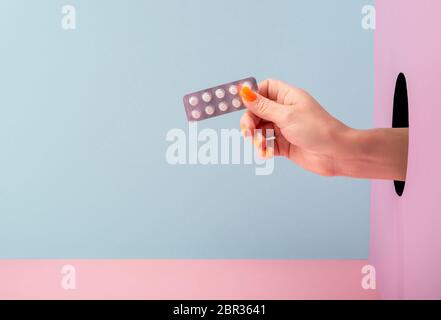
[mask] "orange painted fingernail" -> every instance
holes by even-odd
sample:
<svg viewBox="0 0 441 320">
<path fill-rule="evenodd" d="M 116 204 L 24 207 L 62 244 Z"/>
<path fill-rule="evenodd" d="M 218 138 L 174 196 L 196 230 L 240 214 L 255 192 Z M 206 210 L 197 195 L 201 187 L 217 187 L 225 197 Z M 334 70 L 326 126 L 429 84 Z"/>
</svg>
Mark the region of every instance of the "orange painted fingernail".
<svg viewBox="0 0 441 320">
<path fill-rule="evenodd" d="M 241 88 L 240 94 L 243 99 L 248 102 L 254 102 L 257 98 L 257 96 L 249 87 L 245 86 Z"/>
</svg>

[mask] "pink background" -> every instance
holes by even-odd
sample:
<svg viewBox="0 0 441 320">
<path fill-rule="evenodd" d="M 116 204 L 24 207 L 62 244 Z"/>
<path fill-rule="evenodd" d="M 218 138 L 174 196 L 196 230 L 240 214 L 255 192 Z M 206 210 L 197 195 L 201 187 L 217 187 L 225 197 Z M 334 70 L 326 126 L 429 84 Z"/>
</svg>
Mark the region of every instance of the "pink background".
<svg viewBox="0 0 441 320">
<path fill-rule="evenodd" d="M 392 122 L 393 95 L 397 76 L 401 71 L 406 75 L 408 84 L 410 116 L 410 149 L 408 175 L 405 192 L 402 198 L 397 197 L 392 182 L 377 181 L 373 183 L 372 195 L 370 260 L 377 270 L 379 290 L 383 298 L 401 298 L 406 299 L 441 298 L 441 207 L 439 202 L 441 195 L 441 134 L 440 130 L 441 114 L 441 43 L 440 39 L 441 31 L 441 0 L 383 0 L 376 1 L 377 17 L 377 29 L 375 33 L 375 126 L 380 127 L 390 127 Z"/>
<path fill-rule="evenodd" d="M 228 299 L 232 300 L 245 299 L 377 299 L 376 291 L 362 289 L 361 282 L 363 275 L 360 270 L 368 262 L 363 260 L 345 261 L 304 261 L 214 260 L 210 261 L 202 260 L 96 260 L 59 261 L 55 260 L 15 260 L 0 262 L 0 299 L 173 299 Z M 74 265 L 76 272 L 76 290 L 64 290 L 61 285 L 63 276 L 61 272 L 63 265 Z"/>
</svg>

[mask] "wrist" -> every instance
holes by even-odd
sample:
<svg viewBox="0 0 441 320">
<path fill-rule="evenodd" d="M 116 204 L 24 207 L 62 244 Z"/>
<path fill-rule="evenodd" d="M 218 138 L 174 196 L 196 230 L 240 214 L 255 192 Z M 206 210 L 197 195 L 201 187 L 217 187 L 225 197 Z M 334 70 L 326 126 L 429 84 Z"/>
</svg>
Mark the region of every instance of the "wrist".
<svg viewBox="0 0 441 320">
<path fill-rule="evenodd" d="M 365 138 L 362 131 L 348 127 L 344 126 L 337 134 L 336 145 L 334 152 L 334 162 L 335 176 L 341 176 L 352 177 L 357 174 L 358 169 L 356 164 L 363 158 L 363 150 L 362 146 L 364 142 Z"/>
</svg>

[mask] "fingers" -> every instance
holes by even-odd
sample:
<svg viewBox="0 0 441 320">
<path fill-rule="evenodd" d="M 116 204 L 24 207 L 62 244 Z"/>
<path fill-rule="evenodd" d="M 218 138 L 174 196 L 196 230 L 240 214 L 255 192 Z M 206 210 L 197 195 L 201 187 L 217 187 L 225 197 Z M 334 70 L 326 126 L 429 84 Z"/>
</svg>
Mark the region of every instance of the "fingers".
<svg viewBox="0 0 441 320">
<path fill-rule="evenodd" d="M 275 129 L 276 131 L 274 124 L 269 122 L 264 122 L 253 114 L 248 111 L 242 116 L 240 123 L 241 123 L 242 134 L 246 137 L 250 137 L 253 144 L 260 154 L 262 158 L 267 159 L 277 156 L 276 152 Z"/>
<path fill-rule="evenodd" d="M 300 96 L 304 93 L 303 90 L 290 85 L 282 81 L 278 80 L 271 79 L 267 79 L 259 84 L 259 94 L 269 99 L 281 104 L 286 104 L 288 96 L 292 100 L 291 103 L 296 100 L 295 98 Z"/>
<path fill-rule="evenodd" d="M 290 110 L 289 106 L 285 106 L 269 99 L 263 96 L 258 93 L 254 92 L 248 87 L 242 87 L 240 94 L 243 100 L 245 105 L 249 111 L 256 116 L 264 120 L 276 123 L 277 124 L 284 123 L 289 114 Z"/>
<path fill-rule="evenodd" d="M 256 116 L 249 111 L 246 111 L 242 117 L 241 118 L 240 123 L 240 127 L 242 131 L 242 134 L 246 137 L 250 137 L 253 133 L 254 131 L 261 122 L 261 119 Z"/>
<path fill-rule="evenodd" d="M 285 155 L 289 153 L 289 144 L 284 138 L 281 146 L 278 141 L 268 141 L 266 132 L 270 129 L 276 131 L 275 135 L 282 137 L 279 129 L 285 126 L 290 120 L 297 97 L 301 97 L 304 91 L 298 88 L 289 85 L 281 81 L 277 80 L 268 79 L 259 84 L 258 92 L 254 92 L 248 87 L 241 88 L 240 94 L 243 100 L 244 104 L 248 109 L 242 117 L 240 123 L 243 134 L 247 137 L 251 137 L 255 147 L 259 149 L 263 158 L 269 158 L 279 155 Z"/>
<path fill-rule="evenodd" d="M 254 143 L 255 147 L 259 150 L 261 155 L 263 159 L 268 159 L 272 158 L 277 155 L 276 153 L 277 149 L 275 148 L 276 144 L 275 137 L 275 128 L 274 124 L 270 123 L 266 123 L 257 128 L 257 132 L 255 136 Z"/>
</svg>

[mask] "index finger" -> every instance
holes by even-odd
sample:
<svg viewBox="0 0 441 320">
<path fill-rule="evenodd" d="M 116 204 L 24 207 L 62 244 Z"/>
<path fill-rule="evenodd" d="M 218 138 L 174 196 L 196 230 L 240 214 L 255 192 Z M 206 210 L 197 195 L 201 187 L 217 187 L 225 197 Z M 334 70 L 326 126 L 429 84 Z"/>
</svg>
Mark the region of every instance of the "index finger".
<svg viewBox="0 0 441 320">
<path fill-rule="evenodd" d="M 269 99 L 281 104 L 285 104 L 288 95 L 293 96 L 300 96 L 302 92 L 301 89 L 290 85 L 280 80 L 271 79 L 267 79 L 258 84 L 259 94 Z"/>
</svg>

